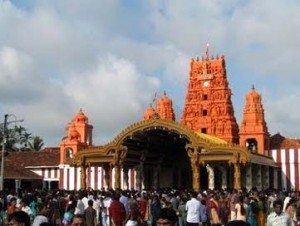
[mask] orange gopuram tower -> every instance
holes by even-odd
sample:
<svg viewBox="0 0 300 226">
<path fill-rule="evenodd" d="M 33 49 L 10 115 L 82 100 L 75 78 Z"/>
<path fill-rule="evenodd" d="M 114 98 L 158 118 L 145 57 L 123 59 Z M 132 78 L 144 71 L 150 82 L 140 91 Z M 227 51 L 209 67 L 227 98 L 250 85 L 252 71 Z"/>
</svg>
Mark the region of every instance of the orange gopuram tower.
<svg viewBox="0 0 300 226">
<path fill-rule="evenodd" d="M 80 110 L 74 117 L 71 122 L 67 126 L 67 135 L 62 141 L 60 144 L 60 163 L 62 164 L 69 163 L 71 159 L 80 149 L 85 148 L 89 146 L 92 146 L 92 134 L 93 126 L 88 123 L 88 117 Z"/>
<path fill-rule="evenodd" d="M 203 57 L 202 60 L 191 60 L 189 81 L 186 96 L 181 122 L 190 128 L 196 131 L 216 136 L 231 143 L 239 143 L 239 130 L 234 113 L 231 97 L 231 92 L 227 78 L 225 62 L 224 56 L 209 59 L 208 55 L 205 60 Z"/>
<path fill-rule="evenodd" d="M 165 119 L 169 119 L 174 121 L 175 119 L 175 114 L 173 108 L 173 103 L 171 99 L 167 96 L 166 91 L 164 91 L 164 95 L 160 98 L 157 101 L 156 108 L 157 106 L 157 113 L 159 114 L 160 118 Z"/>
<path fill-rule="evenodd" d="M 264 116 L 264 111 L 261 99 L 261 95 L 255 91 L 254 86 L 253 86 L 251 91 L 246 95 L 246 102 L 244 108 L 243 117 L 240 129 L 240 144 L 248 148 L 252 152 L 257 152 L 263 155 L 265 150 L 268 150 L 270 137 Z"/>
</svg>

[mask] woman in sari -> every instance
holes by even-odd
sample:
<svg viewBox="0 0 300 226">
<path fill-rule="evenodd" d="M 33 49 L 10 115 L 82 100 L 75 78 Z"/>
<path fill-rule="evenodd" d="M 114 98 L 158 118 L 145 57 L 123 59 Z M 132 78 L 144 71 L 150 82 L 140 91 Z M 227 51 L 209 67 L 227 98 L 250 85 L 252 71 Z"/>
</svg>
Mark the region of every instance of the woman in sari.
<svg viewBox="0 0 300 226">
<path fill-rule="evenodd" d="M 250 197 L 249 199 L 249 203 L 247 209 L 247 216 L 246 220 L 250 225 L 251 226 L 258 226 L 256 214 L 257 214 L 257 207 L 256 200 L 254 198 Z"/>
<path fill-rule="evenodd" d="M 211 198 L 209 200 L 208 205 L 209 203 L 210 213 L 210 223 L 213 224 L 220 224 L 219 209 L 219 204 L 217 200 L 217 196 L 216 194 L 212 194 Z"/>
<path fill-rule="evenodd" d="M 242 194 L 239 198 L 239 202 L 237 203 L 235 207 L 237 219 L 238 221 L 242 221 L 246 222 L 246 213 L 247 205 L 244 201 L 244 197 Z"/>
<path fill-rule="evenodd" d="M 257 198 L 257 220 L 258 226 L 265 226 L 266 222 L 266 213 L 267 207 L 266 209 L 265 199 L 263 193 L 260 193 Z"/>
</svg>

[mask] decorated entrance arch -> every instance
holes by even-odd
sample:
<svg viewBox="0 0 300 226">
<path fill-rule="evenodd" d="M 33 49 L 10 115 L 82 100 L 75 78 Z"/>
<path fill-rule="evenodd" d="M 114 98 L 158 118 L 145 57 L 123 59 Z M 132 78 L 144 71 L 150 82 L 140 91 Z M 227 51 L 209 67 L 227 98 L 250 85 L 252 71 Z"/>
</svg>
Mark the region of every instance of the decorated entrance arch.
<svg viewBox="0 0 300 226">
<path fill-rule="evenodd" d="M 174 175 L 174 171 L 180 170 L 176 167 L 183 160 L 184 156 L 180 154 L 180 150 L 184 150 L 188 166 L 192 173 L 191 177 L 191 185 L 194 190 L 198 190 L 201 188 L 200 179 L 200 166 L 206 166 L 209 173 L 209 166 L 221 162 L 227 168 L 233 167 L 233 188 L 241 188 L 240 177 L 240 167 L 250 161 L 250 153 L 244 148 L 237 145 L 232 145 L 221 139 L 205 134 L 195 132 L 187 127 L 172 120 L 156 118 L 138 122 L 131 125 L 125 129 L 111 142 L 103 146 L 93 147 L 89 147 L 82 149 L 74 155 L 73 162 L 77 167 L 81 167 L 81 188 L 86 188 L 86 167 L 91 166 L 99 165 L 103 166 L 106 171 L 106 180 L 109 180 L 109 176 L 114 168 L 114 186 L 110 185 L 110 187 L 121 188 L 121 170 L 123 170 L 123 177 L 128 178 L 128 168 L 133 167 L 138 168 L 137 177 L 144 180 L 139 181 L 141 189 L 144 183 L 152 187 L 158 187 L 159 177 L 164 172 L 160 171 L 163 167 L 174 169 L 168 171 L 170 175 Z M 147 168 L 150 176 L 149 178 L 144 175 Z M 172 177 L 167 179 L 172 181 Z M 182 185 L 177 183 L 177 187 Z M 170 185 L 174 185 L 171 181 Z"/>
</svg>

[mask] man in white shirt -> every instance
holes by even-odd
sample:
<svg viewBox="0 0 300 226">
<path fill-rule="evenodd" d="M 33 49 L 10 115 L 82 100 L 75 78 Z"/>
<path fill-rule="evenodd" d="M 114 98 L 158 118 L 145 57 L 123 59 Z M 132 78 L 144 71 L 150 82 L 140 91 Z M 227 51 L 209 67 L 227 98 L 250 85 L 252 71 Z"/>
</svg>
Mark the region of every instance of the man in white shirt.
<svg viewBox="0 0 300 226">
<path fill-rule="evenodd" d="M 267 220 L 267 226 L 292 226 L 292 219 L 284 212 L 283 211 L 283 202 L 280 200 L 275 200 L 273 203 L 274 210 L 275 211 L 268 215 Z"/>
<path fill-rule="evenodd" d="M 75 213 L 73 214 L 84 214 L 85 206 L 82 200 L 82 195 L 80 194 L 78 194 L 77 202 L 75 210 Z"/>
<path fill-rule="evenodd" d="M 198 225 L 200 222 L 200 209 L 201 205 L 200 201 L 196 199 L 197 197 L 197 193 L 192 191 L 191 198 L 186 204 L 187 218 L 187 222 L 186 226 L 198 226 Z"/>
<path fill-rule="evenodd" d="M 124 205 L 126 213 L 127 216 L 129 212 L 129 206 L 128 199 L 126 191 L 122 191 L 121 193 L 120 202 Z"/>
</svg>

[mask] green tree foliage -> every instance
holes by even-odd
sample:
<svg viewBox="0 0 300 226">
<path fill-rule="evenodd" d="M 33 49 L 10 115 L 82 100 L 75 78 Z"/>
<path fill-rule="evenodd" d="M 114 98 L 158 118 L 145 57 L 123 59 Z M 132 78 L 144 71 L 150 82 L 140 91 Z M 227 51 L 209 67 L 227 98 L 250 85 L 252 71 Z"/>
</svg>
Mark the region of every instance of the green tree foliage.
<svg viewBox="0 0 300 226">
<path fill-rule="evenodd" d="M 43 140 L 38 136 L 35 136 L 31 138 L 31 143 L 30 141 L 29 146 L 30 150 L 35 151 L 41 151 L 44 144 Z"/>
<path fill-rule="evenodd" d="M 32 134 L 27 132 L 26 128 L 19 126 L 15 125 L 14 127 L 7 127 L 5 132 L 6 136 L 5 150 L 8 151 L 40 151 L 43 147 L 44 143 L 42 139 L 38 136 L 32 136 Z M 0 136 L 1 148 L 2 150 L 3 141 L 4 137 L 3 135 L 4 133 L 3 124 L 1 124 L 0 129 Z"/>
</svg>

